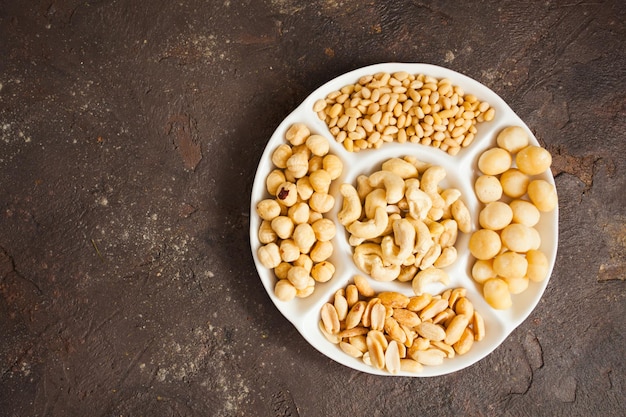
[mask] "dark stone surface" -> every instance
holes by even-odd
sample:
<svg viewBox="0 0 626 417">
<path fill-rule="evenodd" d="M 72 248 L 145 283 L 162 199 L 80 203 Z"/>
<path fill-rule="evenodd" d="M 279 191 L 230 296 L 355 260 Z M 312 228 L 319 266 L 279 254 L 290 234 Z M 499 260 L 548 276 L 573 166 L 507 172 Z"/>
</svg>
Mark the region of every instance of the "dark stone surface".
<svg viewBox="0 0 626 417">
<path fill-rule="evenodd" d="M 626 225 L 625 170 L 626 136 L 626 8 L 622 1 L 462 2 L 234 1 L 168 1 L 2 0 L 0 10 L 0 416 L 245 416 L 414 415 L 622 415 L 626 405 Z M 470 368 L 448 376 L 427 379 L 383 378 L 360 373 L 336 364 L 310 347 L 271 303 L 256 274 L 248 244 L 249 193 L 257 162 L 268 138 L 281 120 L 316 87 L 341 73 L 368 64 L 387 61 L 424 62 L 446 66 L 479 80 L 503 97 L 554 155 L 553 169 L 560 198 L 560 244 L 555 270 L 543 299 L 533 313 L 495 352 Z"/>
</svg>

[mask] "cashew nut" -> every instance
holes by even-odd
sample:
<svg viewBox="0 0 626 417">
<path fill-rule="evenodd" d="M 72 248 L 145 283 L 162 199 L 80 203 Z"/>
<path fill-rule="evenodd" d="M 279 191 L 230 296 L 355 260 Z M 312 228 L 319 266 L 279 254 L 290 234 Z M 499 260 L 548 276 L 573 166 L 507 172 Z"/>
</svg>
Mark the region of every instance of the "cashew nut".
<svg viewBox="0 0 626 417">
<path fill-rule="evenodd" d="M 446 172 L 444 168 L 440 166 L 431 166 L 422 174 L 420 186 L 423 191 L 431 197 L 432 201 L 432 206 L 438 208 L 443 208 L 445 204 L 443 199 L 438 192 L 438 185 L 446 176 Z"/>
<path fill-rule="evenodd" d="M 409 162 L 399 158 L 392 158 L 385 161 L 382 165 L 382 170 L 392 172 L 397 175 L 404 179 L 413 178 L 418 177 L 418 171 L 417 167 Z"/>
<path fill-rule="evenodd" d="M 340 186 L 340 192 L 343 197 L 343 202 L 342 209 L 337 215 L 340 223 L 345 226 L 359 219 L 362 212 L 362 206 L 356 189 L 351 184 L 345 183 Z"/>
<path fill-rule="evenodd" d="M 405 194 L 409 209 L 409 215 L 417 220 L 425 220 L 432 207 L 433 202 L 430 196 L 425 192 L 419 188 L 419 184 L 414 185 L 412 184 L 407 187 Z"/>
<path fill-rule="evenodd" d="M 395 265 L 402 265 L 406 259 L 408 257 L 412 254 L 415 244 L 416 231 L 412 224 L 407 219 L 399 219 L 394 221 L 393 222 L 393 237 L 390 235 L 385 236 L 381 243 L 381 247 L 383 254 L 383 261 L 388 264 Z"/>
<path fill-rule="evenodd" d="M 412 224 L 416 231 L 416 242 L 414 250 L 416 257 L 426 254 L 430 248 L 435 244 L 431 236 L 430 230 L 426 224 L 422 221 L 417 219 L 407 218 L 408 221 Z"/>
<path fill-rule="evenodd" d="M 468 209 L 464 202 L 460 199 L 457 199 L 451 206 L 451 212 L 452 216 L 456 221 L 458 225 L 459 230 L 464 233 L 470 233 L 472 228 L 471 223 L 471 217 Z"/>
<path fill-rule="evenodd" d="M 396 265 L 384 266 L 381 257 L 375 257 L 372 261 L 371 266 L 370 275 L 374 280 L 383 282 L 387 282 L 395 280 L 399 276 L 401 269 L 401 265 Z"/>
<path fill-rule="evenodd" d="M 365 215 L 368 219 L 374 218 L 376 209 L 379 207 L 384 207 L 386 210 L 387 203 L 385 190 L 379 188 L 373 190 L 365 197 L 365 201 L 363 207 Z"/>
<path fill-rule="evenodd" d="M 368 176 L 364 175 L 359 175 L 356 179 L 357 187 L 356 187 L 359 197 L 363 202 L 365 198 L 374 188 L 369 184 Z"/>
<path fill-rule="evenodd" d="M 372 273 L 371 272 L 371 268 L 373 261 L 377 258 L 382 260 L 382 251 L 379 245 L 372 243 L 364 243 L 355 247 L 353 255 L 353 259 L 357 267 L 362 271 L 368 274 Z"/>
<path fill-rule="evenodd" d="M 418 272 L 412 282 L 412 286 L 413 290 L 416 295 L 420 295 L 424 293 L 427 286 L 433 283 L 440 283 L 444 285 L 449 285 L 449 276 L 444 270 L 432 267 Z"/>
<path fill-rule="evenodd" d="M 386 201 L 390 204 L 395 204 L 403 198 L 405 185 L 404 184 L 404 180 L 398 175 L 388 171 L 381 171 L 383 170 L 372 173 L 369 177 L 369 184 L 373 187 L 379 187 L 382 185 L 386 191 Z"/>
<path fill-rule="evenodd" d="M 424 256 L 419 265 L 419 269 L 423 270 L 427 269 L 433 266 L 436 260 L 438 259 L 442 252 L 442 247 L 438 244 L 434 244 Z"/>
<path fill-rule="evenodd" d="M 357 220 L 347 226 L 348 231 L 358 238 L 371 239 L 380 236 L 387 226 L 389 218 L 384 207 L 377 207 L 374 218 L 363 222 Z"/>
</svg>

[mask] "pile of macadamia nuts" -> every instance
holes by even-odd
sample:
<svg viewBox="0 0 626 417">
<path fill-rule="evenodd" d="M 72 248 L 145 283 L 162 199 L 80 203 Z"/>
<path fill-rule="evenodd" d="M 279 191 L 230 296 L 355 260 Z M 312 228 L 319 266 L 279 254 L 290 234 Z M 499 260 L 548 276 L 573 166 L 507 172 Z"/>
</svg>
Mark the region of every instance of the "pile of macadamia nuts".
<svg viewBox="0 0 626 417">
<path fill-rule="evenodd" d="M 497 145 L 483 152 L 478 159 L 478 168 L 481 174 L 475 181 L 475 193 L 482 206 L 478 219 L 480 228 L 471 235 L 468 248 L 475 259 L 472 268 L 472 278 L 481 285 L 485 299 L 494 309 L 507 310 L 513 305 L 511 294 L 518 294 L 526 290 L 531 282 L 539 282 L 545 280 L 549 271 L 549 261 L 541 249 L 541 237 L 536 227 L 543 212 L 551 212 L 557 207 L 558 201 L 555 187 L 552 183 L 537 177 L 549 169 L 552 161 L 551 154 L 544 148 L 529 144 L 529 136 L 521 126 L 510 126 L 502 130 L 496 137 Z"/>
<path fill-rule="evenodd" d="M 276 297 L 282 301 L 289 301 L 296 297 L 302 298 L 312 295 L 316 282 L 326 282 L 332 278 L 335 272 L 335 267 L 328 259 L 333 253 L 332 239 L 336 233 L 335 223 L 324 216 L 334 207 L 335 200 L 330 191 L 331 183 L 340 176 L 343 170 L 343 163 L 337 156 L 330 153 L 328 140 L 320 135 L 312 134 L 305 124 L 295 123 L 286 131 L 285 138 L 287 142 L 280 145 L 274 150 L 271 157 L 274 168 L 266 178 L 266 189 L 271 196 L 257 203 L 256 210 L 262 221 L 258 233 L 259 240 L 262 245 L 257 252 L 258 261 L 265 267 L 273 271 L 277 279 L 274 289 Z"/>
</svg>

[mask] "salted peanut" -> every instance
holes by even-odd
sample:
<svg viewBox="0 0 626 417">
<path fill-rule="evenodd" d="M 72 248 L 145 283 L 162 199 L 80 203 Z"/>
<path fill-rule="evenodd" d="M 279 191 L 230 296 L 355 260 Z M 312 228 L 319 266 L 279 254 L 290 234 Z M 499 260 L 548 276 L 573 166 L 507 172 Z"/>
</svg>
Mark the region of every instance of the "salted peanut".
<svg viewBox="0 0 626 417">
<path fill-rule="evenodd" d="M 389 344 L 385 352 L 385 366 L 387 370 L 392 374 L 397 374 L 401 369 L 401 364 L 400 360 L 401 358 L 400 353 L 400 349 L 398 343 L 393 339 Z"/>
<path fill-rule="evenodd" d="M 429 305 L 432 300 L 432 294 L 424 293 L 419 295 L 411 297 L 406 309 L 413 312 L 418 312 L 422 310 Z"/>
<path fill-rule="evenodd" d="M 443 327 L 447 326 L 452 319 L 457 314 L 450 308 L 446 308 L 446 309 L 442 311 L 436 315 L 431 319 L 433 324 L 439 324 L 445 326 Z"/>
<path fill-rule="evenodd" d="M 371 287 L 366 277 L 360 275 L 356 275 L 352 278 L 354 279 L 354 284 L 358 290 L 361 295 L 365 297 L 372 297 L 375 295 L 375 291 Z"/>
<path fill-rule="evenodd" d="M 420 318 L 423 322 L 431 319 L 435 317 L 435 316 L 448 308 L 448 301 L 444 299 L 433 299 L 419 314 Z"/>
<path fill-rule="evenodd" d="M 269 173 L 266 179 L 266 189 L 270 195 L 275 195 L 277 190 L 280 185 L 286 181 L 285 175 L 284 175 L 283 171 L 279 169 L 275 169 Z"/>
<path fill-rule="evenodd" d="M 410 300 L 407 296 L 401 293 L 392 291 L 385 291 L 387 292 L 382 292 L 377 295 L 383 305 L 388 306 L 392 308 L 405 308 L 409 304 Z"/>
<path fill-rule="evenodd" d="M 511 168 L 501 174 L 500 181 L 504 194 L 513 198 L 519 198 L 525 195 L 531 178 L 526 174 L 519 170 L 514 168 Z"/>
<path fill-rule="evenodd" d="M 281 258 L 279 246 L 275 243 L 272 242 L 260 247 L 257 252 L 257 255 L 260 262 L 265 268 L 272 269 L 278 266 L 281 262 Z"/>
<path fill-rule="evenodd" d="M 512 154 L 514 154 L 518 152 L 522 149 L 528 146 L 529 140 L 528 134 L 526 132 L 522 127 L 518 126 L 510 126 L 505 128 L 497 135 L 496 140 L 498 146 L 506 150 Z"/>
<path fill-rule="evenodd" d="M 367 321 L 369 321 L 369 327 L 373 330 L 383 330 L 385 324 L 386 316 L 386 308 L 379 302 L 377 302 L 372 304 L 368 303 L 369 310 L 369 314 L 367 314 L 367 307 L 363 317 L 363 325 L 368 325 Z"/>
<path fill-rule="evenodd" d="M 362 334 L 348 337 L 348 342 L 359 350 L 364 353 L 367 352 L 366 336 L 364 336 L 368 333 L 364 333 Z M 364 330 L 368 331 L 367 329 Z"/>
<path fill-rule="evenodd" d="M 295 287 L 286 279 L 281 279 L 276 282 L 274 288 L 274 292 L 276 297 L 280 300 L 285 302 L 290 301 L 295 298 L 297 291 Z"/>
<path fill-rule="evenodd" d="M 474 336 L 475 341 L 480 341 L 484 339 L 485 333 L 485 325 L 483 317 L 475 310 L 472 319 L 472 325 Z"/>
<path fill-rule="evenodd" d="M 323 157 L 323 169 L 331 175 L 331 179 L 334 180 L 338 178 L 342 174 L 343 170 L 343 163 L 337 155 L 329 154 Z"/>
<path fill-rule="evenodd" d="M 532 180 L 528 186 L 528 196 L 537 209 L 543 212 L 549 212 L 555 209 L 558 203 L 558 199 L 554 185 L 544 180 Z"/>
<path fill-rule="evenodd" d="M 487 229 L 480 229 L 472 234 L 469 241 L 469 248 L 471 253 L 475 258 L 484 260 L 494 258 L 500 251 L 502 244 L 500 237 L 495 231 Z"/>
<path fill-rule="evenodd" d="M 444 352 L 447 358 L 454 358 L 455 356 L 455 351 L 453 347 L 447 344 L 442 341 L 435 341 L 431 340 L 431 346 Z"/>
<path fill-rule="evenodd" d="M 502 230 L 500 236 L 503 246 L 514 252 L 520 253 L 524 253 L 533 248 L 535 242 L 535 238 L 530 228 L 522 224 L 518 224 L 514 223 L 509 225 Z"/>
<path fill-rule="evenodd" d="M 498 276 L 509 279 L 514 279 L 526 277 L 528 266 L 528 262 L 524 256 L 512 251 L 507 251 L 496 256 L 493 261 L 493 268 Z"/>
<path fill-rule="evenodd" d="M 539 146 L 529 145 L 518 152 L 515 159 L 516 164 L 519 170 L 529 175 L 539 175 L 551 167 L 552 159 L 550 152 Z"/>
<path fill-rule="evenodd" d="M 474 332 L 470 327 L 466 327 L 463 332 L 461 336 L 457 342 L 453 344 L 454 351 L 459 355 L 466 354 L 471 348 L 474 342 L 475 338 Z"/>
<path fill-rule="evenodd" d="M 405 372 L 414 373 L 419 373 L 423 371 L 423 366 L 418 362 L 412 359 L 406 358 L 402 358 L 400 361 L 400 367 L 401 371 Z"/>
<path fill-rule="evenodd" d="M 362 359 L 365 364 L 369 366 L 373 366 L 373 364 L 371 360 L 369 351 L 365 351 L 367 352 L 364 352 Z"/>
<path fill-rule="evenodd" d="M 292 156 L 293 152 L 292 151 L 292 147 L 287 144 L 281 144 L 276 148 L 272 154 L 271 159 L 273 164 L 277 167 L 283 169 L 287 168 L 287 163 L 288 159 Z"/>
<path fill-rule="evenodd" d="M 321 317 L 325 330 L 330 334 L 335 334 L 339 333 L 340 329 L 340 322 L 335 308 L 331 303 L 326 303 L 322 306 L 321 313 Z"/>
<path fill-rule="evenodd" d="M 315 264 L 313 266 L 310 273 L 312 278 L 317 282 L 326 282 L 330 280 L 334 275 L 336 267 L 330 262 L 326 261 L 322 261 Z"/>
<path fill-rule="evenodd" d="M 478 168 L 483 174 L 490 175 L 498 175 L 504 172 L 510 168 L 512 163 L 512 158 L 510 153 L 504 149 L 500 148 L 490 148 L 482 153 L 479 157 L 478 162 Z"/>
<path fill-rule="evenodd" d="M 319 328 L 321 332 L 328 341 L 334 344 L 338 344 L 341 340 L 341 338 L 336 334 L 332 334 L 326 330 L 325 324 L 324 324 L 323 320 L 320 320 L 318 324 L 318 328 Z"/>
<path fill-rule="evenodd" d="M 358 326 L 361 321 L 366 305 L 365 301 L 358 301 L 352 306 L 346 316 L 345 323 L 346 329 L 354 328 L 354 327 Z"/>
<path fill-rule="evenodd" d="M 510 224 L 513 217 L 513 213 L 511 207 L 506 203 L 499 201 L 495 201 L 487 204 L 479 213 L 479 223 L 482 228 L 492 230 L 501 230 Z"/>
<path fill-rule="evenodd" d="M 534 282 L 541 282 L 547 277 L 549 268 L 549 263 L 547 258 L 545 254 L 541 251 L 532 249 L 526 253 L 526 259 L 528 263 L 528 267 L 527 274 L 528 279 Z"/>
<path fill-rule="evenodd" d="M 467 317 L 473 317 L 474 307 L 470 300 L 465 297 L 460 297 L 454 305 L 454 310 L 457 315 L 464 315 Z"/>
<path fill-rule="evenodd" d="M 345 295 L 348 302 L 348 305 L 350 308 L 356 304 L 359 300 L 359 295 L 357 287 L 353 284 L 349 284 L 346 288 L 346 295 Z"/>
<path fill-rule="evenodd" d="M 372 331 L 367 335 L 366 339 L 368 350 L 370 360 L 373 366 L 381 370 L 385 368 L 385 354 L 384 356 L 385 349 L 382 343 L 380 338 L 371 337 Z"/>
<path fill-rule="evenodd" d="M 474 188 L 477 198 L 483 203 L 487 203 L 499 200 L 501 197 L 503 192 L 502 185 L 500 181 L 496 176 L 490 175 L 482 175 L 477 178 L 475 183 Z"/>
<path fill-rule="evenodd" d="M 446 330 L 442 326 L 429 322 L 425 321 L 415 326 L 415 329 L 419 335 L 423 337 L 432 341 L 434 340 L 439 341 L 443 340 L 446 336 Z"/>
<path fill-rule="evenodd" d="M 399 324 L 406 326 L 410 328 L 414 327 L 421 323 L 420 317 L 416 313 L 404 308 L 397 308 L 393 310 L 393 318 L 396 319 Z"/>
<path fill-rule="evenodd" d="M 388 336 L 393 340 L 395 340 L 403 345 L 406 341 L 406 333 L 402 329 L 396 320 L 392 317 L 386 317 L 383 329 Z"/>
<path fill-rule="evenodd" d="M 288 181 L 286 181 L 281 184 L 278 187 L 275 195 L 280 203 L 287 207 L 294 205 L 297 201 L 298 196 L 296 184 Z"/>
<path fill-rule="evenodd" d="M 357 327 L 346 329 L 341 330 L 338 334 L 341 338 L 348 338 L 360 336 L 365 335 L 370 331 L 370 329 L 362 326 L 357 326 Z"/>
<path fill-rule="evenodd" d="M 450 307 L 451 308 L 455 308 L 456 302 L 461 298 L 466 296 L 467 292 L 468 291 L 464 288 L 455 288 L 450 291 L 450 296 L 448 299 L 448 303 Z"/>
<path fill-rule="evenodd" d="M 509 205 L 511 208 L 513 215 L 512 221 L 515 223 L 519 223 L 529 227 L 533 227 L 539 222 L 540 218 L 540 213 L 536 206 L 532 203 L 528 201 L 524 200 L 517 199 L 510 202 Z"/>
<path fill-rule="evenodd" d="M 430 366 L 434 366 L 441 365 L 446 355 L 446 353 L 439 349 L 431 348 L 426 350 L 420 351 L 422 350 L 415 351 L 411 358 L 424 365 Z"/>
<path fill-rule="evenodd" d="M 464 314 L 457 314 L 449 323 L 445 330 L 445 338 L 443 339 L 446 344 L 451 345 L 455 344 L 461 337 L 464 330 L 469 324 L 470 317 Z"/>
<path fill-rule="evenodd" d="M 363 356 L 363 352 L 356 347 L 350 343 L 342 341 L 340 343 L 339 341 L 339 346 L 342 350 L 343 351 L 352 357 L 356 358 L 360 358 Z"/>
<path fill-rule="evenodd" d="M 497 278 L 493 278 L 486 281 L 483 286 L 483 295 L 488 304 L 495 309 L 504 310 L 509 309 L 512 305 L 512 301 L 508 285 L 503 279 Z"/>
</svg>

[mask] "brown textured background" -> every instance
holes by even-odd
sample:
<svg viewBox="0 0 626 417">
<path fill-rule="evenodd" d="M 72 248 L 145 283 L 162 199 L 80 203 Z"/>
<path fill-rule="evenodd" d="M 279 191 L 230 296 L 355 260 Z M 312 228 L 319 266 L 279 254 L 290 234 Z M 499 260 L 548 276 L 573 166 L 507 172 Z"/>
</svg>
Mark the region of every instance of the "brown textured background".
<svg viewBox="0 0 626 417">
<path fill-rule="evenodd" d="M 619 416 L 626 407 L 626 196 L 626 6 L 620 1 L 497 1 L 463 2 L 287 0 L 244 1 L 0 0 L 0 416 L 291 416 L 526 415 Z M 554 155 L 553 169 L 560 198 L 560 243 L 556 266 L 544 297 L 531 316 L 490 356 L 462 372 L 431 379 L 381 378 L 353 371 L 333 362 L 310 347 L 271 303 L 255 272 L 248 244 L 249 195 L 256 165 L 267 140 L 280 121 L 317 86 L 342 73 L 368 64 L 390 61 L 423 62 L 445 66 L 479 80 L 503 97 Z"/>
</svg>

